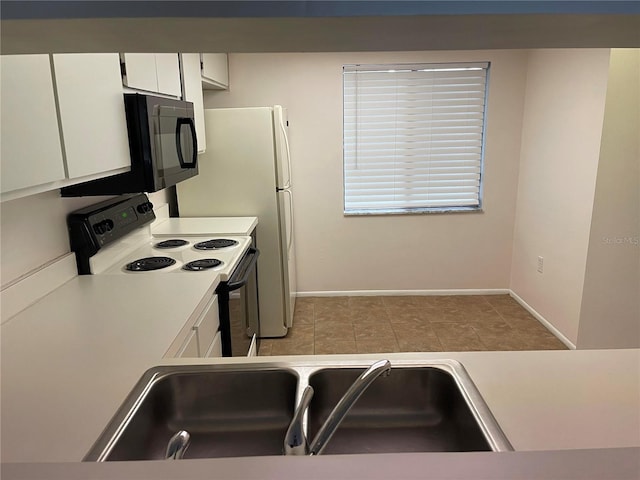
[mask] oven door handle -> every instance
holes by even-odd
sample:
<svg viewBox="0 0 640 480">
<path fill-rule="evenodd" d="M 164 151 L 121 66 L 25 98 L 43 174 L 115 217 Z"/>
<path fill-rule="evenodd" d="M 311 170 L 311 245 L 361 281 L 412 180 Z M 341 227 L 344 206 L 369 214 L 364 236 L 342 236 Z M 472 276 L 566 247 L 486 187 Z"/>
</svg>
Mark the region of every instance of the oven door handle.
<svg viewBox="0 0 640 480">
<path fill-rule="evenodd" d="M 240 265 L 236 268 L 227 282 L 227 286 L 226 290 L 230 292 L 238 289 L 244 286 L 248 281 L 260 254 L 258 249 L 250 247 L 241 261 Z"/>
</svg>

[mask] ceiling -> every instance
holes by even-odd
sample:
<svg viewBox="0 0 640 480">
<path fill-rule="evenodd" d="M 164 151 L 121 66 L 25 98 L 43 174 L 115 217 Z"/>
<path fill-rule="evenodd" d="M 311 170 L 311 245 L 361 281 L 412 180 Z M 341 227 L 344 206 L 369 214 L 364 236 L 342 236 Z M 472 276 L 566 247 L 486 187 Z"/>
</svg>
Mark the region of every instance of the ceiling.
<svg viewBox="0 0 640 480">
<path fill-rule="evenodd" d="M 640 47 L 640 14 L 544 14 L 409 15 L 284 17 L 208 17 L 196 18 L 174 17 L 150 18 L 142 16 L 135 18 L 51 18 L 3 19 L 1 23 L 1 50 L 3 54 L 61 52 L 284 52 L 446 50 L 537 48 Z"/>
</svg>

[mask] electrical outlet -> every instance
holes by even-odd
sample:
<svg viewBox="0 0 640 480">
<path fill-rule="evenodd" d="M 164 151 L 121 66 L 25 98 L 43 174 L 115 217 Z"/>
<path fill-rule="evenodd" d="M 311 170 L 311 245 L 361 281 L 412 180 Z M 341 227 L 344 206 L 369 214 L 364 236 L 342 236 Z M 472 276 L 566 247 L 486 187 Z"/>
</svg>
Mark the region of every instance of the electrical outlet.
<svg viewBox="0 0 640 480">
<path fill-rule="evenodd" d="M 543 273 L 543 258 L 542 256 L 538 256 L 537 261 L 537 270 L 539 273 Z"/>
</svg>

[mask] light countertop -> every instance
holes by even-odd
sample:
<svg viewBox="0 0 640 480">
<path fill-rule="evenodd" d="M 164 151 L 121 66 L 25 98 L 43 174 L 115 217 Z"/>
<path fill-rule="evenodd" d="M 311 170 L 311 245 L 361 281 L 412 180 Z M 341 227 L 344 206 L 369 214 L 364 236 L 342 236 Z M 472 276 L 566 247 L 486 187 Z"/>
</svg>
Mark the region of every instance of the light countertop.
<svg viewBox="0 0 640 480">
<path fill-rule="evenodd" d="M 640 349 L 613 350 L 468 352 L 438 352 L 297 356 L 217 359 L 216 363 L 290 363 L 303 366 L 355 362 L 367 365 L 382 358 L 401 361 L 426 361 L 438 359 L 455 359 L 463 365 L 516 451 L 634 447 L 640 447 Z M 161 364 L 207 364 L 210 360 L 166 359 Z"/>
<path fill-rule="evenodd" d="M 192 236 L 213 235 L 231 235 L 250 236 L 258 224 L 258 217 L 180 217 L 178 218 L 169 218 L 159 221 L 152 226 L 152 234 L 158 236 L 173 236 L 188 235 Z"/>
<path fill-rule="evenodd" d="M 190 274 L 146 276 L 81 276 L 73 279 L 2 325 L 2 447 L 3 475 L 9 471 L 28 479 L 49 462 L 80 462 L 144 371 L 154 365 L 225 363 L 317 364 L 356 363 L 365 365 L 381 358 L 405 362 L 449 358 L 461 362 L 518 454 L 428 454 L 324 457 L 315 461 L 319 478 L 335 478 L 335 467 L 355 472 L 352 477 L 372 477 L 387 470 L 370 466 L 393 464 L 400 477 L 410 477 L 413 466 L 457 463 L 452 458 L 476 459 L 488 468 L 500 458 L 510 458 L 513 473 L 516 465 L 535 465 L 541 451 L 595 449 L 584 458 L 619 459 L 611 464 L 620 476 L 639 465 L 625 463 L 640 445 L 640 350 L 584 350 L 578 351 L 407 353 L 365 355 L 307 356 L 207 359 L 162 359 L 183 326 L 196 314 L 218 284 L 214 279 L 210 286 Z M 199 478 L 205 472 L 242 472 L 235 478 L 249 477 L 282 478 L 290 468 L 299 468 L 301 459 L 267 457 L 250 459 L 185 460 L 165 471 L 181 470 L 185 477 Z M 51 467 L 51 472 L 61 468 L 59 478 L 86 477 L 89 470 L 104 478 L 135 476 L 138 471 L 151 474 L 160 468 L 153 462 L 130 462 L 108 466 L 91 464 Z M 10 462 L 38 463 L 42 466 L 10 466 Z M 177 275 L 181 278 L 179 289 L 175 289 Z M 557 460 L 567 453 L 554 454 Z"/>
<path fill-rule="evenodd" d="M 516 451 L 635 447 L 640 447 L 640 350 L 505 352 L 399 353 L 394 354 L 200 359 L 161 359 L 150 361 L 153 355 L 160 357 L 174 332 L 165 331 L 163 341 L 152 340 L 146 332 L 139 331 L 137 341 L 132 336 L 118 349 L 110 349 L 93 340 L 88 347 L 64 345 L 65 340 L 55 340 L 55 347 L 65 351 L 64 355 L 42 354 L 32 347 L 26 353 L 33 362 L 13 372 L 14 361 L 7 362 L 9 356 L 16 356 L 16 347 L 3 354 L 2 461 L 77 461 L 81 459 L 144 371 L 154 365 L 229 363 L 268 363 L 281 365 L 288 362 L 298 365 L 343 362 L 371 363 L 383 357 L 393 360 L 411 361 L 450 358 L 462 363 Z M 62 446 L 58 439 L 61 431 L 67 432 Z M 50 331 L 50 339 L 56 339 L 56 332 Z M 146 341 L 154 346 L 141 347 Z M 113 334 L 108 334 L 108 339 L 114 341 Z M 107 339 L 107 335 L 102 328 L 103 338 Z M 57 380 L 65 389 L 58 388 Z"/>
<path fill-rule="evenodd" d="M 1 329 L 1 405 L 2 461 L 75 461 L 81 459 L 109 421 L 117 408 L 151 361 L 159 362 L 187 322 L 213 293 L 218 283 L 216 275 L 206 273 L 212 278 L 210 283 L 201 281 L 202 276 L 176 273 L 164 275 L 77 276 L 4 324 Z M 175 291 L 177 275 L 180 279 L 179 291 Z"/>
<path fill-rule="evenodd" d="M 3 464 L 1 472 L 3 480 L 70 480 L 101 479 L 197 480 L 300 479 L 336 480 L 382 480 L 397 479 L 478 480 L 482 479 L 527 480 L 637 480 L 640 475 L 640 449 L 636 448 L 618 449 L 574 450 L 493 453 L 479 452 L 455 453 L 360 455 L 339 455 L 308 457 L 259 457 L 170 461 L 140 462 Z"/>
</svg>

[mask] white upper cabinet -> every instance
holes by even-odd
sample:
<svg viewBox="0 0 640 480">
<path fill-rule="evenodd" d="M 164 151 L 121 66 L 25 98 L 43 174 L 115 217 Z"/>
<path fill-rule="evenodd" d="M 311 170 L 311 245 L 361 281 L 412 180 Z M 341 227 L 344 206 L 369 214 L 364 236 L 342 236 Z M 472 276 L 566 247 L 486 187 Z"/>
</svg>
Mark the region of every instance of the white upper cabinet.
<svg viewBox="0 0 640 480">
<path fill-rule="evenodd" d="M 181 97 L 182 93 L 181 89 L 180 72 L 178 54 L 156 54 L 156 69 L 158 85 L 158 92 L 179 97 Z"/>
<path fill-rule="evenodd" d="M 206 149 L 203 94 L 200 71 L 200 53 L 181 54 L 181 63 L 184 92 L 184 99 L 193 103 L 194 107 L 195 124 L 198 146 L 198 152 L 203 153 Z"/>
<path fill-rule="evenodd" d="M 127 171 L 131 167 L 120 69 L 119 54 L 71 54 L 2 56 L 1 153 L 1 201 L 13 199 Z"/>
<path fill-rule="evenodd" d="M 124 85 L 130 88 L 169 95 L 177 97 L 181 97 L 181 90 L 179 62 L 177 53 L 158 54 L 148 53 L 124 53 L 123 57 L 125 68 L 125 74 L 123 78 Z"/>
<path fill-rule="evenodd" d="M 158 87 L 157 82 L 156 65 L 155 54 L 139 53 L 125 53 L 123 56 L 125 67 L 125 75 L 123 79 L 124 85 L 136 89 L 144 90 L 152 92 L 156 92 Z"/>
<path fill-rule="evenodd" d="M 14 55 L 1 57 L 1 153 L 1 189 L 2 193 L 64 179 L 65 175 L 60 138 L 49 55 Z"/>
<path fill-rule="evenodd" d="M 207 54 L 203 53 L 201 56 L 201 66 L 202 86 L 206 89 L 227 89 L 229 84 L 228 65 L 228 58 L 226 53 Z"/>
<path fill-rule="evenodd" d="M 107 54 L 53 54 L 54 73 L 56 80 L 61 124 L 68 175 L 71 179 L 127 167 L 131 167 L 120 69 L 119 56 L 116 52 Z"/>
</svg>

